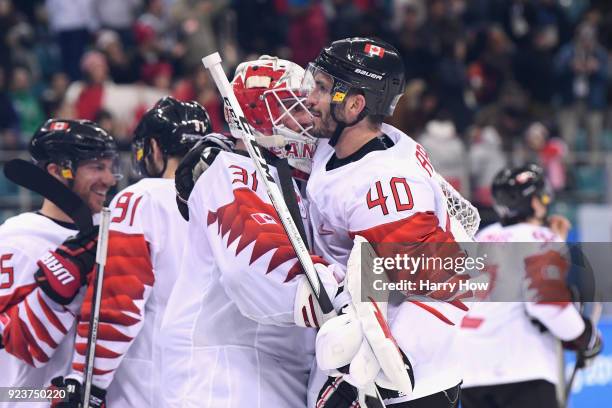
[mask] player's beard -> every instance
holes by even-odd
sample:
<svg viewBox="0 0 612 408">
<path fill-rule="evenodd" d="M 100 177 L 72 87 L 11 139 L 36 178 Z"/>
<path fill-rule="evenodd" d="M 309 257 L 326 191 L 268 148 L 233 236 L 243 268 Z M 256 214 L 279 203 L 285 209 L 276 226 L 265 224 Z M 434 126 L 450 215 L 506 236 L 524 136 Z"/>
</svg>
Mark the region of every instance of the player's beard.
<svg viewBox="0 0 612 408">
<path fill-rule="evenodd" d="M 315 111 L 313 117 L 313 128 L 311 131 L 312 135 L 316 138 L 331 138 L 338 125 L 338 124 L 333 118 L 330 111 L 326 113 Z"/>
</svg>

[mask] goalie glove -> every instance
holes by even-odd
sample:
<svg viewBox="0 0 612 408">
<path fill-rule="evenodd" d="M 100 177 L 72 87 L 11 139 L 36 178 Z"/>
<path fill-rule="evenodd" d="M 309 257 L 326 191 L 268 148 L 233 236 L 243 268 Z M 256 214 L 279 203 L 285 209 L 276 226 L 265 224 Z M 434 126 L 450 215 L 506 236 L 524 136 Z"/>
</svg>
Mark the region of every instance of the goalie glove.
<svg viewBox="0 0 612 408">
<path fill-rule="evenodd" d="M 343 375 L 345 381 L 360 389 L 364 389 L 374 382 L 382 388 L 401 392 L 408 396 L 414 388 L 414 377 L 411 362 L 399 348 L 386 321 L 386 303 L 372 300 L 361 301 L 360 291 L 361 287 L 361 273 L 362 249 L 366 251 L 364 258 L 375 255 L 370 247 L 362 248 L 367 242 L 364 238 L 356 235 L 354 247 L 349 257 L 346 276 L 346 289 L 349 295 L 350 303 L 343 308 L 342 314 L 327 321 L 318 332 L 316 342 L 316 355 L 318 366 L 330 376 Z"/>
<path fill-rule="evenodd" d="M 414 378 L 411 364 L 409 360 L 385 334 L 388 329 L 386 322 L 381 324 L 376 317 L 377 311 L 372 313 L 378 327 L 370 325 L 374 322 L 364 324 L 357 315 L 352 305 L 347 305 L 341 315 L 329 319 L 321 328 L 317 334 L 316 341 L 316 355 L 318 367 L 327 375 L 331 377 L 343 376 L 344 380 L 359 389 L 364 389 L 373 383 L 383 388 L 408 394 L 414 389 Z M 366 337 L 365 330 L 371 332 Z"/>
<path fill-rule="evenodd" d="M 212 164 L 218 154 L 222 151 L 234 152 L 236 140 L 232 136 L 227 136 L 217 133 L 212 133 L 205 136 L 184 156 L 176 170 L 175 177 L 176 200 L 179 211 L 185 220 L 189 220 L 188 200 L 197 180 Z"/>
</svg>

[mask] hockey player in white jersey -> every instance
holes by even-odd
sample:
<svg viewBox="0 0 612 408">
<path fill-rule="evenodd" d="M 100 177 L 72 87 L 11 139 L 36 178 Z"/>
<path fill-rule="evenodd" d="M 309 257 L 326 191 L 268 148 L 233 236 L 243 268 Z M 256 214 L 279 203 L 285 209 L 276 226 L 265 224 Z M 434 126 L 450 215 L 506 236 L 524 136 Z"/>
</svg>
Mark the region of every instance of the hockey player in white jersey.
<svg viewBox="0 0 612 408">
<path fill-rule="evenodd" d="M 206 169 L 190 192 L 179 188 L 188 204 L 189 218 L 189 235 L 180 275 L 170 297 L 162 326 L 166 346 L 163 353 L 162 379 L 166 405 L 174 407 L 305 407 L 307 384 L 314 353 L 315 331 L 320 317 L 295 253 L 250 158 L 246 156 L 205 146 L 196 156 L 196 168 Z M 240 64 L 231 85 L 250 124 L 265 136 L 258 138 L 259 145 L 288 147 L 280 149 L 272 147 L 268 159 L 271 174 L 278 180 L 286 200 L 293 203 L 295 222 L 306 225 L 306 208 L 296 185 L 291 178 L 291 168 L 308 172 L 307 162 L 315 146 L 307 128 L 311 119 L 297 91 L 305 71 L 295 63 L 270 57 Z M 335 295 L 338 283 L 331 269 L 321 257 L 311 255 L 312 260 L 328 292 Z M 193 170 L 187 166 L 185 185 L 189 185 Z"/>
<path fill-rule="evenodd" d="M 307 196 L 314 236 L 314 250 L 330 262 L 346 265 L 356 235 L 362 236 L 376 247 L 376 243 L 447 243 L 444 256 L 463 257 L 450 231 L 445 197 L 434 177 L 435 172 L 424 149 L 412 139 L 395 128 L 382 123 L 384 117 L 391 115 L 404 87 L 404 66 L 396 49 L 383 41 L 367 38 L 352 38 L 334 42 L 322 51 L 314 63 L 310 64 L 304 82 L 307 104 L 313 116 L 313 135 L 324 140 L 319 141 L 307 187 Z M 381 390 L 387 407 L 454 407 L 457 403 L 461 377 L 450 347 L 456 334 L 456 327 L 467 309 L 458 299 L 458 291 L 425 291 L 410 293 L 407 301 L 389 305 L 388 319 L 392 334 L 413 369 L 413 389 L 399 393 L 388 390 Z M 330 378 L 322 388 L 313 383 L 312 391 L 318 407 L 352 407 L 354 397 L 340 378 Z M 421 271 L 412 278 L 440 283 L 457 281 L 459 277 L 452 271 Z M 378 255 L 393 256 L 393 252 Z"/>
<path fill-rule="evenodd" d="M 32 387 L 43 389 L 49 385 L 52 378 L 65 373 L 69 367 L 74 341 L 75 316 L 80 308 L 84 292 L 81 288 L 93 267 L 96 248 L 97 230 L 80 234 L 70 215 L 65 213 L 49 200 L 45 199 L 40 210 L 21 214 L 8 219 L 0 228 L 0 338 L 4 349 L 0 351 L 0 385 L 6 387 Z M 59 180 L 79 196 L 95 214 L 101 210 L 109 189 L 116 184 L 115 160 L 117 155 L 114 139 L 95 123 L 88 121 L 51 119 L 40 127 L 31 139 L 29 150 L 35 163 Z M 49 406 L 47 401 L 37 406 Z M 63 269 L 62 275 L 53 273 Z M 9 402 L 0 406 L 13 406 Z"/>
<path fill-rule="evenodd" d="M 502 221 L 486 228 L 478 234 L 477 241 L 489 243 L 492 250 L 497 246 L 504 245 L 505 253 L 512 253 L 511 258 L 506 256 L 489 259 L 493 288 L 485 301 L 474 303 L 462 323 L 458 351 L 463 361 L 464 380 L 461 405 L 466 408 L 521 407 L 558 408 L 555 388 L 559 379 L 558 373 L 557 342 L 561 340 L 565 348 L 576 350 L 587 359 L 592 358 L 601 351 L 602 344 L 600 336 L 589 320 L 581 316 L 571 301 L 569 289 L 565 280 L 569 264 L 562 253 L 570 222 L 558 216 L 548 218 L 547 209 L 552 197 L 545 186 L 543 170 L 534 164 L 501 171 L 494 179 L 492 190 L 496 210 Z M 503 291 L 513 291 L 512 282 L 524 282 L 529 291 L 514 301 L 495 302 L 487 301 Z M 515 247 L 504 243 L 517 243 Z M 552 219 L 552 226 L 546 226 Z"/>
<path fill-rule="evenodd" d="M 137 170 L 144 178 L 116 194 L 110 205 L 112 211 L 95 359 L 92 383 L 99 395 L 104 395 L 109 407 L 156 407 L 160 404 L 163 385 L 160 380 L 160 347 L 159 330 L 165 306 L 177 276 L 187 235 L 187 224 L 177 209 L 175 202 L 174 175 L 181 158 L 211 129 L 210 119 L 205 109 L 195 102 L 182 102 L 170 97 L 164 97 L 145 113 L 134 132 L 133 147 L 133 161 Z M 88 290 L 80 315 L 71 371 L 64 383 L 75 385 L 70 403 L 59 404 L 63 408 L 76 407 L 81 398 L 80 394 L 89 326 L 92 290 Z"/>
</svg>

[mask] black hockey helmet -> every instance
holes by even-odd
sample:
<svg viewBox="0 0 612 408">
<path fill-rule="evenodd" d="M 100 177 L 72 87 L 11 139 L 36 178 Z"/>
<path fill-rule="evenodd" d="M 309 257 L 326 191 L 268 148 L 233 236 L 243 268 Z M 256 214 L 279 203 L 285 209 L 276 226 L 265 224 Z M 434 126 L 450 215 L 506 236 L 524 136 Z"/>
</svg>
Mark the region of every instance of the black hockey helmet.
<svg viewBox="0 0 612 408">
<path fill-rule="evenodd" d="M 78 166 L 81 161 L 105 158 L 117 159 L 117 146 L 112 136 L 94 122 L 87 120 L 77 120 L 49 119 L 36 131 L 29 144 L 29 151 L 35 163 L 44 168 L 50 163 L 56 163 L 62 167 L 62 175 L 67 179 L 72 179 Z"/>
<path fill-rule="evenodd" d="M 507 225 L 513 224 L 524 220 L 533 216 L 532 199 L 534 196 L 539 198 L 542 203 L 547 206 L 552 202 L 552 194 L 545 181 L 544 172 L 542 168 L 535 164 L 529 164 L 527 165 L 504 169 L 495 176 L 492 187 L 492 194 L 495 201 L 495 209 L 501 219 L 502 224 Z"/>
<path fill-rule="evenodd" d="M 169 156 L 175 156 L 182 157 L 205 135 L 212 131 L 211 120 L 206 110 L 196 102 L 182 102 L 170 96 L 158 100 L 154 107 L 147 111 L 140 121 L 134 132 L 134 138 L 132 144 L 136 169 L 140 174 L 158 178 L 165 170 Z M 160 174 L 149 174 L 146 168 L 145 159 L 151 153 L 150 140 L 155 139 L 160 147 L 164 158 L 164 165 Z"/>
<path fill-rule="evenodd" d="M 334 136 L 332 146 L 344 127 L 353 125 L 368 115 L 391 116 L 404 91 L 405 83 L 404 75 L 405 71 L 403 61 L 398 52 L 393 46 L 379 39 L 355 37 L 336 41 L 322 50 L 314 62 L 310 63 L 304 81 L 304 90 L 307 92 L 314 87 L 314 77 L 322 71 L 333 79 L 331 91 L 331 105 L 343 103 L 350 90 L 360 92 L 365 97 L 366 107 L 354 123 L 343 123 L 335 117 L 333 105 L 331 111 L 332 116 L 339 125 Z"/>
</svg>

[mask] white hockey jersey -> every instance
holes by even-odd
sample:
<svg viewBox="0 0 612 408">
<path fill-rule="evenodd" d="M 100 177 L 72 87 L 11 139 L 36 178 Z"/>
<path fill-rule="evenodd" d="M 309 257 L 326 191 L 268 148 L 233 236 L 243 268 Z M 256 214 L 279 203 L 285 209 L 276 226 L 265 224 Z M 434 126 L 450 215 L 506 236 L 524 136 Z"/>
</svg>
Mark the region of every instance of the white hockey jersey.
<svg viewBox="0 0 612 408">
<path fill-rule="evenodd" d="M 189 233 L 180 274 L 169 300 L 162 326 L 165 345 L 162 361 L 162 386 L 167 406 L 223 408 L 262 407 L 302 407 L 306 405 L 307 382 L 314 353 L 315 330 L 294 326 L 294 304 L 298 280 L 305 279 L 294 252 L 250 158 L 221 151 L 210 168 L 198 180 L 189 198 Z M 305 225 L 306 209 L 298 194 L 298 203 Z M 325 263 L 320 257 L 312 256 L 314 263 Z M 272 175 L 276 177 L 276 169 L 270 168 Z"/>
<path fill-rule="evenodd" d="M 346 266 L 355 235 L 361 235 L 372 243 L 455 242 L 449 231 L 445 198 L 439 186 L 433 179 L 434 170 L 424 149 L 412 139 L 389 125 L 383 125 L 382 131 L 394 142 L 393 147 L 368 153 L 361 159 L 327 171 L 325 167 L 335 151 L 326 141 L 320 141 L 315 153 L 312 172 L 307 185 L 307 197 L 314 237 L 314 250 L 328 261 Z M 401 400 L 417 399 L 455 386 L 462 380 L 450 349 L 458 326 L 467 309 L 461 302 L 449 302 L 414 299 L 397 305 L 389 305 L 388 318 L 394 337 L 413 365 L 415 380 L 414 392 Z M 320 389 L 316 380 L 309 391 L 309 406 Z"/>
<path fill-rule="evenodd" d="M 161 403 L 160 358 L 160 345 L 159 332 L 163 315 L 170 293 L 178 274 L 183 250 L 187 237 L 187 223 L 181 216 L 176 206 L 174 180 L 159 178 L 145 178 L 118 193 L 110 204 L 112 215 L 110 227 L 107 261 L 102 294 L 99 329 L 94 367 L 93 384 L 107 390 L 106 402 L 109 406 L 132 407 L 156 407 Z M 93 285 L 91 280 L 80 315 L 71 376 L 82 381 L 89 323 Z"/>
<path fill-rule="evenodd" d="M 482 301 L 471 304 L 469 313 L 463 320 L 457 345 L 457 353 L 461 356 L 464 379 L 463 387 L 486 386 L 542 379 L 554 384 L 558 383 L 557 339 L 572 340 L 579 336 L 584 329 L 584 324 L 576 308 L 568 301 L 542 302 L 520 301 L 496 302 Z M 526 284 L 536 290 L 543 290 L 528 270 L 530 263 L 541 261 L 554 262 L 554 255 L 560 247 L 561 239 L 548 228 L 524 223 L 503 227 L 499 224 L 494 224 L 482 230 L 477 236 L 478 242 L 505 243 L 509 242 L 522 243 L 511 249 L 513 262 L 502 262 L 498 265 L 493 265 L 494 261 L 488 260 L 493 268 L 492 279 L 489 283 L 493 292 L 489 296 L 500 290 L 516 294 L 517 298 L 530 299 L 521 294 Z M 543 333 L 532 321 L 532 317 L 542 323 L 550 332 Z"/>
<path fill-rule="evenodd" d="M 35 283 L 34 274 L 38 268 L 37 261 L 50 250 L 54 250 L 69 237 L 79 233 L 74 225 L 56 222 L 45 216 L 35 213 L 24 213 L 6 220 L 0 227 L 0 331 L 5 349 L 0 349 L 0 387 L 28 387 L 44 388 L 48 386 L 52 378 L 65 374 L 69 368 L 71 351 L 74 346 L 74 328 L 75 316 L 83 298 L 82 291 L 69 306 L 59 305 L 44 294 Z M 0 407 L 21 406 L 21 403 L 0 403 Z M 29 405 L 44 407 L 49 406 L 48 401 Z"/>
</svg>

